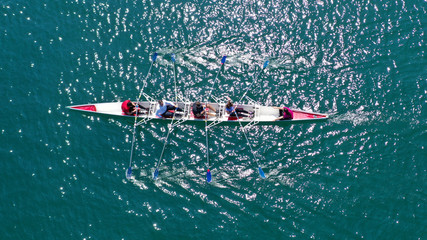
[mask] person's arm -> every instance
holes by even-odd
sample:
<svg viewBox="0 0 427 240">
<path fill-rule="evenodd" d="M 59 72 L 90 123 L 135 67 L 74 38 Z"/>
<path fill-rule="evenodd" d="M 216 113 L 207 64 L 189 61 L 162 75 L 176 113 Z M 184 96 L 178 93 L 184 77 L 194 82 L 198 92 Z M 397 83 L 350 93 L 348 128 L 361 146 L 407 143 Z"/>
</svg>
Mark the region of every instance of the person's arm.
<svg viewBox="0 0 427 240">
<path fill-rule="evenodd" d="M 171 106 L 175 106 L 173 107 L 177 108 L 177 104 L 176 106 L 174 103 L 166 101 L 164 101 L 164 103 L 166 106 L 170 105 Z"/>
<path fill-rule="evenodd" d="M 230 107 L 233 109 L 230 111 L 226 111 L 230 114 L 231 114 L 236 111 L 236 107 L 234 106 Z"/>
<path fill-rule="evenodd" d="M 206 104 L 202 104 L 202 107 L 203 109 L 200 114 L 202 114 L 202 115 L 206 113 Z"/>
<path fill-rule="evenodd" d="M 162 116 L 160 115 L 164 113 L 165 112 L 161 110 L 163 109 L 159 106 L 157 106 L 157 109 L 155 115 L 160 118 L 164 117 Z"/>
</svg>

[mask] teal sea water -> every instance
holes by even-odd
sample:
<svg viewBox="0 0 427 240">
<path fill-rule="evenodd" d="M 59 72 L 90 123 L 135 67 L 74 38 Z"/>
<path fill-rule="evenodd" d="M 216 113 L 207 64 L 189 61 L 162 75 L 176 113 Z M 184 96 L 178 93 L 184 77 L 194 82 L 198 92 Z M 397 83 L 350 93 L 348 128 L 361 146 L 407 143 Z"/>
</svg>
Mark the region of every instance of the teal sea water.
<svg viewBox="0 0 427 240">
<path fill-rule="evenodd" d="M 297 0 L 293 1 L 165 1 L 133 0 L 110 1 L 90 0 L 36 1 L 4 0 L 0 2 L 0 98 L 2 108 L 0 122 L 0 239 L 348 239 L 427 239 L 427 211 L 427 150 L 427 60 L 426 56 L 427 2 L 422 0 L 374 1 Z M 260 179 L 250 150 L 238 127 L 217 127 L 212 129 L 209 142 L 213 183 L 206 183 L 206 146 L 203 126 L 182 125 L 171 134 L 157 182 L 151 178 L 167 132 L 167 124 L 149 123 L 138 128 L 135 155 L 133 166 L 135 179 L 127 181 L 124 170 L 128 167 L 132 136 L 132 122 L 104 117 L 86 116 L 66 109 L 67 105 L 115 101 L 136 97 L 151 64 L 151 54 L 160 54 L 148 77 L 146 93 L 156 98 L 174 98 L 173 69 L 169 54 L 176 53 L 176 73 L 179 93 L 192 100 L 205 98 L 219 68 L 222 55 L 229 56 L 212 95 L 220 97 L 226 95 L 238 100 L 266 60 L 270 58 L 270 66 L 261 73 L 249 96 L 265 105 L 281 105 L 330 114 L 331 119 L 321 123 L 284 126 L 256 126 L 247 135 L 267 177 Z"/>
</svg>

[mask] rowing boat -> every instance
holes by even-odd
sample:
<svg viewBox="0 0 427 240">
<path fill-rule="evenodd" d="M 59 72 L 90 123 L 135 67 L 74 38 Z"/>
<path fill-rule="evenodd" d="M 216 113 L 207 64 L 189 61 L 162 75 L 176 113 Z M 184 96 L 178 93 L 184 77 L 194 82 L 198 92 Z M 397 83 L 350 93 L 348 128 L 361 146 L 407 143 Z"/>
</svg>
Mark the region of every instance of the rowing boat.
<svg viewBox="0 0 427 240">
<path fill-rule="evenodd" d="M 152 57 L 152 62 L 143 83 L 139 96 L 136 101 L 136 106 L 141 105 L 142 108 L 137 115 L 127 115 L 123 113 L 121 108 L 122 102 L 93 103 L 89 104 L 68 106 L 69 109 L 79 111 L 89 115 L 101 115 L 129 119 L 134 119 L 132 144 L 130 154 L 129 166 L 126 172 L 126 179 L 132 179 L 132 173 L 133 155 L 136 138 L 136 127 L 149 121 L 165 122 L 170 123 L 168 129 L 160 156 L 156 163 L 156 167 L 153 173 L 154 181 L 158 178 L 160 167 L 169 136 L 174 127 L 184 123 L 196 123 L 201 122 L 205 124 L 206 147 L 206 178 L 207 182 L 212 182 L 212 175 L 210 170 L 211 164 L 209 156 L 209 128 L 216 125 L 236 125 L 240 126 L 240 130 L 243 134 L 253 156 L 253 160 L 258 169 L 259 175 L 262 179 L 266 178 L 258 157 L 252 146 L 245 131 L 255 125 L 276 125 L 323 121 L 328 119 L 328 115 L 325 114 L 293 109 L 293 119 L 276 121 L 281 115 L 280 108 L 269 106 L 263 106 L 246 96 L 246 95 L 256 81 L 259 75 L 269 65 L 269 60 L 265 61 L 263 67 L 255 77 L 238 102 L 241 103 L 244 98 L 248 100 L 250 104 L 236 104 L 232 106 L 243 111 L 236 111 L 231 117 L 226 110 L 226 103 L 220 101 L 211 94 L 220 73 L 223 68 L 226 61 L 226 55 L 221 58 L 221 66 L 218 70 L 214 80 L 204 103 L 209 104 L 215 113 L 210 112 L 209 116 L 199 118 L 194 115 L 191 108 L 194 103 L 182 98 L 179 102 L 177 92 L 175 66 L 175 54 L 170 55 L 173 66 L 173 76 L 175 88 L 175 102 L 176 106 L 174 114 L 170 114 L 172 119 L 156 117 L 156 111 L 160 108 L 154 99 L 143 92 L 152 67 L 158 55 L 155 52 Z M 141 101 L 142 94 L 147 101 Z M 246 112 L 251 114 L 243 114 L 240 112 Z M 211 97 L 215 102 L 210 102 Z M 209 111 L 208 107 L 205 111 Z"/>
<path fill-rule="evenodd" d="M 317 113 L 295 109 L 292 109 L 294 118 L 290 120 L 275 121 L 279 116 L 279 110 L 271 106 L 264 106 L 257 104 L 240 104 L 235 107 L 254 113 L 252 116 L 244 117 L 240 117 L 240 122 L 245 125 L 249 124 L 254 125 L 279 125 L 283 123 L 298 123 L 310 121 L 320 121 L 328 119 L 328 114 Z M 89 104 L 68 106 L 69 109 L 79 111 L 90 114 L 104 115 L 108 116 L 124 118 L 135 118 L 135 115 L 125 115 L 122 111 L 121 106 L 122 102 L 109 102 L 105 103 L 95 103 Z M 217 110 L 216 116 L 208 116 L 207 121 L 214 125 L 220 124 L 223 125 L 236 125 L 238 122 L 236 117 L 231 117 L 226 113 L 225 108 L 226 103 L 221 103 L 211 102 L 210 105 Z M 178 102 L 177 106 L 183 110 L 182 112 L 176 112 L 175 120 L 184 123 L 193 123 L 202 122 L 206 121 L 204 117 L 200 118 L 195 117 L 192 111 L 192 106 L 193 102 Z M 168 121 L 168 118 L 160 118 L 155 115 L 158 105 L 156 101 L 143 101 L 139 104 L 150 110 L 143 112 L 136 116 L 139 120 L 150 121 Z"/>
</svg>

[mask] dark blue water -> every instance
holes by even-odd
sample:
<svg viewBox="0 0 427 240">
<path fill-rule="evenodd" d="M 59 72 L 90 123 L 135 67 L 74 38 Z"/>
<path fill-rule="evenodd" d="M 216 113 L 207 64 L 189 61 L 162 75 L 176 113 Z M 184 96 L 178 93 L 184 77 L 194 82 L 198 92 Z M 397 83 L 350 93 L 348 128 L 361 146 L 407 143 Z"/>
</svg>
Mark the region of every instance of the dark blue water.
<svg viewBox="0 0 427 240">
<path fill-rule="evenodd" d="M 249 238 L 288 239 L 424 239 L 427 234 L 426 188 L 427 130 L 426 100 L 427 90 L 426 46 L 427 6 L 426 1 L 198 1 L 9 1 L 0 3 L 0 80 L 2 114 L 0 120 L 0 233 L 0 239 L 237 239 Z M 175 128 L 170 136 L 157 182 L 151 179 L 167 133 L 167 125 L 150 122 L 138 128 L 133 170 L 134 180 L 128 181 L 124 175 L 128 166 L 132 139 L 132 121 L 87 116 L 67 110 L 67 105 L 100 102 L 120 101 L 137 96 L 151 64 L 151 54 L 160 54 L 148 78 L 145 92 L 155 98 L 174 98 L 173 67 L 169 54 L 176 53 L 176 75 L 179 93 L 191 100 L 205 99 L 220 67 L 220 58 L 227 54 L 227 61 L 212 94 L 218 97 L 230 96 L 237 101 L 260 71 L 264 61 L 269 58 L 270 64 L 247 95 L 265 105 L 280 105 L 330 114 L 331 119 L 322 123 L 283 126 L 255 126 L 247 135 L 267 178 L 259 178 L 256 162 L 239 128 L 229 126 L 212 128 L 209 137 L 212 183 L 206 183 L 206 144 L 203 126 L 182 125 Z"/>
</svg>

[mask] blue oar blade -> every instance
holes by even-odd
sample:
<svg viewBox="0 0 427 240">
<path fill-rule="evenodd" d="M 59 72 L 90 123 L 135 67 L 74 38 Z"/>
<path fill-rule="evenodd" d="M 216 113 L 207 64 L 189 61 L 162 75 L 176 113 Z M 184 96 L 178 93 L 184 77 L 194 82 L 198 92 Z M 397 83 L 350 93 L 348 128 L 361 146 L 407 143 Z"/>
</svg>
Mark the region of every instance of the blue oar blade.
<svg viewBox="0 0 427 240">
<path fill-rule="evenodd" d="M 158 176 L 159 172 L 158 168 L 156 168 L 154 174 L 153 175 L 153 179 L 156 180 Z"/>
<path fill-rule="evenodd" d="M 264 69 L 268 66 L 269 62 L 269 60 L 266 60 L 264 64 L 263 69 Z"/>
<path fill-rule="evenodd" d="M 226 60 L 226 57 L 228 56 L 223 56 L 221 62 L 221 64 L 224 64 Z"/>
<path fill-rule="evenodd" d="M 175 62 L 175 54 L 171 54 L 171 58 L 172 62 Z"/>
<path fill-rule="evenodd" d="M 126 177 L 127 179 L 131 179 L 132 175 L 132 169 L 133 168 L 129 167 L 126 172 Z"/>
<path fill-rule="evenodd" d="M 156 51 L 153 55 L 152 59 L 154 63 L 156 60 L 158 55 Z"/>
<path fill-rule="evenodd" d="M 208 168 L 207 173 L 207 182 L 211 182 L 212 180 L 212 178 L 210 170 Z"/>
<path fill-rule="evenodd" d="M 265 179 L 265 175 L 261 167 L 257 168 L 259 169 L 259 173 L 261 177 L 261 178 Z"/>
</svg>

